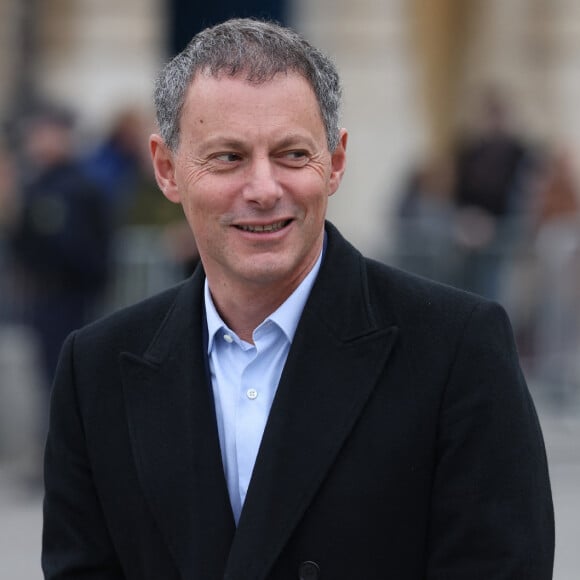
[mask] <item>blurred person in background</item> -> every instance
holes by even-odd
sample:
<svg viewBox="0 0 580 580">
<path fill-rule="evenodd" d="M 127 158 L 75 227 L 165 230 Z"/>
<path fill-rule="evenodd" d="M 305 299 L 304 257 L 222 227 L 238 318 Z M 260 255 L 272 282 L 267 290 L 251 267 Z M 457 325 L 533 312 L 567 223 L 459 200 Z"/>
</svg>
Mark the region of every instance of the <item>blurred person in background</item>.
<svg viewBox="0 0 580 580">
<path fill-rule="evenodd" d="M 339 126 L 341 84 L 333 62 L 295 32 L 270 23 L 240 18 L 203 31 L 160 72 L 155 95 L 160 130 L 149 139 L 157 183 L 167 199 L 182 206 L 196 241 L 201 262 L 186 282 L 72 333 L 64 345 L 54 386 L 45 461 L 43 567 L 46 579 L 171 580 L 183 579 L 228 580 L 344 579 L 548 580 L 553 576 L 554 522 L 546 458 L 538 420 L 520 368 L 508 318 L 497 304 L 364 258 L 326 219 L 328 198 L 338 190 L 346 167 L 347 132 Z"/>
<path fill-rule="evenodd" d="M 48 387 L 52 382 L 60 349 L 65 338 L 72 330 L 88 322 L 106 283 L 109 263 L 110 216 L 103 193 L 94 181 L 87 177 L 75 155 L 74 118 L 70 111 L 63 107 L 50 104 L 40 106 L 26 117 L 22 125 L 21 142 L 23 157 L 19 211 L 12 228 L 11 246 L 20 281 L 20 290 L 29 302 L 27 310 L 29 322 L 37 334 L 41 351 L 44 381 Z"/>
<path fill-rule="evenodd" d="M 5 241 L 9 231 L 14 227 L 14 223 L 18 212 L 19 196 L 18 192 L 16 160 L 5 143 L 0 139 L 0 240 Z"/>
<path fill-rule="evenodd" d="M 12 285 L 13 279 L 11 265 L 11 254 L 9 246 L 10 237 L 18 212 L 19 197 L 18 193 L 16 161 L 5 143 L 0 141 L 0 297 L 0 324 L 12 319 L 14 315 L 13 308 L 15 298 Z"/>
<path fill-rule="evenodd" d="M 454 210 L 452 197 L 454 175 L 452 163 L 445 157 L 427 159 L 417 164 L 411 171 L 403 185 L 397 210 L 396 249 L 396 261 L 397 265 L 414 273 L 447 283 L 451 282 L 454 270 L 453 234 Z"/>
<path fill-rule="evenodd" d="M 118 112 L 115 116 L 108 131 L 102 139 L 84 155 L 83 166 L 88 176 L 98 184 L 104 193 L 116 222 L 122 224 L 127 221 L 127 215 L 136 200 L 142 181 L 151 174 L 148 153 L 144 143 L 150 131 L 143 114 L 137 109 L 129 107 Z"/>
<path fill-rule="evenodd" d="M 514 130 L 507 100 L 497 87 L 490 87 L 481 94 L 480 114 L 474 131 L 460 137 L 456 153 L 454 199 L 457 212 L 455 230 L 455 236 L 458 258 L 454 284 L 492 299 L 500 299 L 499 277 L 504 259 L 518 235 L 518 218 L 528 211 L 530 202 L 529 177 L 533 158 L 531 148 Z"/>
<path fill-rule="evenodd" d="M 15 161 L 5 145 L 0 142 L 0 231 L 3 235 L 13 225 L 17 212 L 19 198 L 17 192 L 16 166 Z"/>
<path fill-rule="evenodd" d="M 167 258 L 178 265 L 184 278 L 189 276 L 194 270 L 199 258 L 193 237 L 180 209 L 174 205 L 165 203 L 159 193 L 151 165 L 147 143 L 147 138 L 154 124 L 153 120 L 149 123 L 146 115 L 139 109 L 129 107 L 121 110 L 116 114 L 105 137 L 87 152 L 83 158 L 83 166 L 89 177 L 95 180 L 105 194 L 117 232 L 126 227 L 143 227 L 151 232 L 158 232 L 160 240 L 164 243 Z"/>
</svg>

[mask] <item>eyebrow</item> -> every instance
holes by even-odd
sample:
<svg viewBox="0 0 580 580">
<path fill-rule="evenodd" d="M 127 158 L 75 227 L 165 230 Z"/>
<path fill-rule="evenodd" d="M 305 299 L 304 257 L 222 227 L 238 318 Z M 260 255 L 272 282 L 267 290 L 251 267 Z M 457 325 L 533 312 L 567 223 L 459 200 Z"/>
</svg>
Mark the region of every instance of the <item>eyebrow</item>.
<svg viewBox="0 0 580 580">
<path fill-rule="evenodd" d="M 221 149 L 237 149 L 244 148 L 244 144 L 242 140 L 230 137 L 223 135 L 219 135 L 208 138 L 201 145 L 201 150 L 203 154 L 208 151 L 216 148 Z"/>
<path fill-rule="evenodd" d="M 215 135 L 207 139 L 201 146 L 202 153 L 215 149 L 227 149 L 242 150 L 247 149 L 248 143 L 242 139 L 226 135 Z M 316 148 L 316 141 L 310 136 L 303 133 L 293 132 L 285 135 L 275 142 L 274 149 L 281 149 L 303 145 L 306 147 Z"/>
<path fill-rule="evenodd" d="M 277 148 L 283 149 L 287 147 L 291 147 L 304 143 L 310 147 L 316 147 L 316 143 L 314 139 L 310 136 L 300 133 L 290 133 L 281 139 L 277 144 Z"/>
</svg>

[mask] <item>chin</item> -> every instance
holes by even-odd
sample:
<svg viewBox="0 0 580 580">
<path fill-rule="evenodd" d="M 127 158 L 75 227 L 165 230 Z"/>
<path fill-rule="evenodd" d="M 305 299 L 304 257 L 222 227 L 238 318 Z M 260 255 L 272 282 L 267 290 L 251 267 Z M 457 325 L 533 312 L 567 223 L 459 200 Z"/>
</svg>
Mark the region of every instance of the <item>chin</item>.
<svg viewBox="0 0 580 580">
<path fill-rule="evenodd" d="M 269 284 L 286 280 L 292 277 L 294 269 L 281 258 L 265 261 L 255 262 L 243 269 L 240 273 L 242 278 L 251 283 L 262 284 Z"/>
</svg>

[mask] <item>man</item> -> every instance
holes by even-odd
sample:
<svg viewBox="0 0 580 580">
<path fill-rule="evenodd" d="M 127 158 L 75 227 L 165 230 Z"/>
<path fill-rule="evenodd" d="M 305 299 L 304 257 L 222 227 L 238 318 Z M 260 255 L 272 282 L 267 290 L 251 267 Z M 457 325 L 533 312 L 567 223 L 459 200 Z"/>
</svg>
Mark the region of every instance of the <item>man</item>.
<svg viewBox="0 0 580 580">
<path fill-rule="evenodd" d="M 544 449 L 536 415 L 519 368 L 509 325 L 501 308 L 476 297 L 416 278 L 363 258 L 325 219 L 328 197 L 338 189 L 345 167 L 346 132 L 338 127 L 339 83 L 335 68 L 323 55 L 290 30 L 253 20 L 232 20 L 200 33 L 163 71 L 155 89 L 160 133 L 151 137 L 151 152 L 158 183 L 167 198 L 182 205 L 195 237 L 202 263 L 188 282 L 71 335 L 64 347 L 55 386 L 46 457 L 46 489 L 43 566 L 47 578 L 288 580 L 293 579 L 547 579 L 552 576 L 553 516 Z"/>
<path fill-rule="evenodd" d="M 53 379 L 63 341 L 71 331 L 85 324 L 93 317 L 107 282 L 109 267 L 109 247 L 111 235 L 111 220 L 103 192 L 95 181 L 86 175 L 76 155 L 74 137 L 74 116 L 65 107 L 45 103 L 32 111 L 23 124 L 22 137 L 24 164 L 23 186 L 21 206 L 10 234 L 10 239 L 15 261 L 23 283 L 22 294 L 27 297 L 27 311 L 23 319 L 37 332 L 42 360 L 43 381 L 47 395 Z"/>
</svg>

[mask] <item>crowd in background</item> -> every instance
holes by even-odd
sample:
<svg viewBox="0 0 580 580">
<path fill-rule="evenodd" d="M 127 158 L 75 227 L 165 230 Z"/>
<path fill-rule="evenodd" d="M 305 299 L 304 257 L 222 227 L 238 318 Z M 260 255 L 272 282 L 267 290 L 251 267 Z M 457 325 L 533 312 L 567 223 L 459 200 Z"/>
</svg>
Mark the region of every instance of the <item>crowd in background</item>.
<svg viewBox="0 0 580 580">
<path fill-rule="evenodd" d="M 459 135 L 450 154 L 428 160 L 414 168 L 402 188 L 396 217 L 397 240 L 390 258 L 403 268 L 482 295 L 502 303 L 509 313 L 515 332 L 524 369 L 530 381 L 540 386 L 539 395 L 559 407 L 577 401 L 580 384 L 580 224 L 578 188 L 572 157 L 569 152 L 533 142 L 515 130 L 509 103 L 496 88 L 482 93 L 478 122 L 473 130 Z"/>
</svg>

